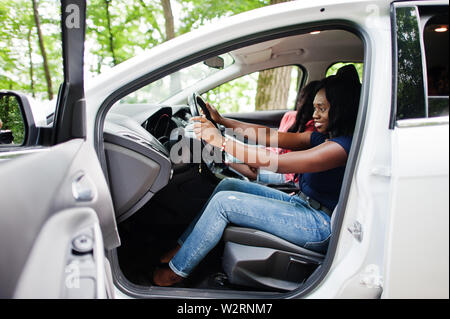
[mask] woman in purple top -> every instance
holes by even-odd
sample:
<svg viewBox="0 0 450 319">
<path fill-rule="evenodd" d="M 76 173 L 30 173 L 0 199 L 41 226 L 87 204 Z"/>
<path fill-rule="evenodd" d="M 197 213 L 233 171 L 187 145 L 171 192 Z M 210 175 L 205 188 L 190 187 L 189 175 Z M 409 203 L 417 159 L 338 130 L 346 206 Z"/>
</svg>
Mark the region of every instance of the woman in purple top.
<svg viewBox="0 0 450 319">
<path fill-rule="evenodd" d="M 302 173 L 300 182 L 301 190 L 300 194 L 292 195 L 261 185 L 236 179 L 225 179 L 218 185 L 201 212 L 180 238 L 177 246 L 162 257 L 161 262 L 168 262 L 168 266 L 155 270 L 153 278 L 154 284 L 161 286 L 171 286 L 189 275 L 198 264 L 219 241 L 225 228 L 229 223 L 268 232 L 295 244 L 309 249 L 322 252 L 326 250 L 331 231 L 330 222 L 332 212 L 337 204 L 346 164 L 350 149 L 358 110 L 360 86 L 346 77 L 337 75 L 326 78 L 319 83 L 317 93 L 314 99 L 314 124 L 317 132 L 306 132 L 302 133 L 284 132 L 268 129 L 262 130 L 259 126 L 224 118 L 213 108 L 208 105 L 212 120 L 228 128 L 243 129 L 256 143 L 264 141 L 267 146 L 273 146 L 275 141 L 279 147 L 296 150 L 282 155 L 265 150 L 266 148 L 247 145 L 222 136 L 212 123 L 203 117 L 192 118 L 196 122 L 194 132 L 206 142 L 221 149 L 253 167 L 269 169 L 281 173 Z"/>
</svg>

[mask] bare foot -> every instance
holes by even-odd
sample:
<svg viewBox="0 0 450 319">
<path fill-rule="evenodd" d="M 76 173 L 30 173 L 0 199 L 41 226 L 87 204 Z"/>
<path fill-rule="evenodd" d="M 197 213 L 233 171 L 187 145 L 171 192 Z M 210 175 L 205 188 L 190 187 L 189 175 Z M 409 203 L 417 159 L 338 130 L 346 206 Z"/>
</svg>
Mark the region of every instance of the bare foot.
<svg viewBox="0 0 450 319">
<path fill-rule="evenodd" d="M 166 253 L 162 256 L 161 255 L 160 262 L 163 263 L 169 263 L 172 258 L 174 257 L 181 247 L 182 246 L 178 245 Z"/>
<path fill-rule="evenodd" d="M 162 286 L 164 287 L 171 286 L 183 280 L 183 277 L 179 276 L 175 273 L 169 268 L 165 268 L 157 268 L 154 273 L 153 279 L 153 283 L 158 286 Z"/>
</svg>

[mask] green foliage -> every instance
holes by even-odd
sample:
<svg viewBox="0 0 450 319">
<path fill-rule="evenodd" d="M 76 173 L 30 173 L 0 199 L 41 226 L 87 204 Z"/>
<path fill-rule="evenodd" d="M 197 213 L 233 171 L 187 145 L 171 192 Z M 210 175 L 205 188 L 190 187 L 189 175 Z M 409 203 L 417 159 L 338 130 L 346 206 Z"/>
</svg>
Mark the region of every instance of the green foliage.
<svg viewBox="0 0 450 319">
<path fill-rule="evenodd" d="M 46 93 L 47 89 L 43 67 L 43 61 L 38 42 L 38 37 L 33 16 L 32 0 L 4 0 L 0 5 L 0 19 L 2 27 L 0 30 L 0 89 L 10 89 L 17 90 L 34 94 L 41 98 L 46 98 Z M 49 68 L 53 83 L 57 84 L 62 81 L 62 62 L 60 32 L 59 3 L 52 0 L 38 0 L 41 25 L 44 37 L 44 43 L 49 60 Z M 31 85 L 30 68 L 33 67 L 34 75 L 34 91 Z M 31 63 L 29 56 L 31 54 Z"/>
<path fill-rule="evenodd" d="M 23 143 L 25 130 L 24 124 L 18 102 L 16 98 L 9 96 L 2 96 L 0 99 L 0 118 L 3 124 L 2 126 L 2 130 L 11 130 L 14 138 L 13 143 L 19 145 Z"/>
<path fill-rule="evenodd" d="M 177 34 L 183 34 L 204 24 L 220 17 L 229 16 L 262 7 L 270 4 L 270 0 L 251 0 L 229 1 L 205 0 L 177 0 L 182 7 L 183 16 L 181 19 L 181 26 Z"/>
<path fill-rule="evenodd" d="M 397 29 L 401 31 L 397 33 L 398 68 L 397 99 L 397 119 L 408 118 L 419 118 L 425 116 L 425 97 L 423 89 L 424 86 L 422 74 L 418 69 L 421 65 L 420 31 L 418 28 L 416 12 L 415 8 L 398 8 L 396 11 Z"/>
<path fill-rule="evenodd" d="M 156 14 L 162 15 L 160 6 L 155 6 L 155 2 L 143 1 L 122 1 L 100 0 L 93 0 L 88 2 L 87 13 L 87 27 L 86 42 L 92 44 L 91 49 L 88 53 L 91 58 L 87 63 L 90 71 L 94 73 L 99 73 L 106 67 L 110 67 L 118 64 L 132 57 L 145 49 L 156 45 L 162 42 L 163 36 L 158 24 Z"/>
<path fill-rule="evenodd" d="M 243 111 L 254 111 L 254 100 L 258 75 L 258 73 L 254 73 L 226 83 L 207 92 L 203 96 L 204 98 L 217 108 L 220 113 L 227 113 Z M 249 107 L 252 109 L 245 109 Z"/>
<path fill-rule="evenodd" d="M 217 108 L 219 112 L 225 114 L 235 112 L 255 112 L 255 101 L 257 89 L 257 84 L 259 77 L 259 71 L 251 74 L 244 76 L 223 84 L 203 94 L 203 97 Z M 299 68 L 293 66 L 293 71 L 291 74 L 291 81 L 289 90 L 288 107 L 290 109 L 294 109 L 297 95 L 298 81 L 302 79 L 303 74 Z"/>
<path fill-rule="evenodd" d="M 343 62 L 339 62 L 334 64 L 327 70 L 326 75 L 326 77 L 333 75 L 335 75 L 340 68 L 347 65 L 354 65 L 358 73 L 359 79 L 362 84 L 363 74 L 363 63 L 355 63 L 349 62 L 345 63 Z"/>
<path fill-rule="evenodd" d="M 91 0 L 87 2 L 85 68 L 90 75 L 97 74 L 163 42 L 166 38 L 163 9 L 160 0 Z M 0 20 L 2 27 L 0 31 L 0 89 L 11 89 L 28 93 L 41 100 L 47 99 L 47 88 L 42 57 L 39 45 L 37 31 L 33 15 L 32 0 L 1 0 L 0 5 Z M 271 4 L 269 0 L 219 1 L 215 0 L 171 0 L 173 8 L 181 8 L 176 20 L 176 35 L 180 35 L 200 26 L 224 16 L 229 16 Z M 52 0 L 36 0 L 39 11 L 40 22 L 46 50 L 53 89 L 55 91 L 63 79 L 60 22 L 60 2 Z M 251 103 L 245 93 L 249 84 L 242 82 L 235 82 L 209 93 L 210 99 L 226 99 L 229 111 L 236 110 L 238 104 Z"/>
<path fill-rule="evenodd" d="M 93 74 L 98 74 L 103 71 L 163 42 L 165 37 L 163 8 L 159 0 L 92 0 L 88 1 L 87 12 L 86 48 L 85 59 L 86 69 Z M 39 47 L 31 0 L 2 0 L 0 4 L 0 20 L 2 27 L 0 31 L 0 89 L 14 89 L 35 95 L 40 99 L 45 99 L 47 89 L 41 52 Z M 177 25 L 176 34 L 181 34 L 222 16 L 227 16 L 254 9 L 269 4 L 268 0 L 221 1 L 213 0 L 172 0 L 172 7 L 178 6 L 182 9 Z M 60 1 L 48 0 L 37 0 L 41 25 L 53 87 L 57 89 L 63 77 L 60 26 Z"/>
<path fill-rule="evenodd" d="M 85 68 L 90 75 L 95 75 L 165 41 L 166 36 L 163 9 L 160 0 L 91 0 L 87 3 Z M 39 99 L 47 98 L 45 77 L 31 0 L 1 0 L 0 5 L 0 21 L 2 25 L 0 29 L 0 89 L 13 89 L 33 94 Z M 213 0 L 171 0 L 172 8 L 181 8 L 176 16 L 175 33 L 179 35 L 224 16 L 229 16 L 269 5 L 273 1 L 262 0 L 221 1 Z M 60 25 L 60 1 L 48 0 L 36 0 L 39 10 L 42 31 L 49 62 L 49 67 L 54 90 L 59 86 L 63 79 Z M 232 81 L 206 93 L 206 98 L 218 107 L 223 112 L 254 111 L 257 74 Z M 333 74 L 342 66 L 349 63 L 337 63 L 328 70 L 327 75 Z M 362 80 L 362 64 L 354 63 Z M 296 90 L 289 97 L 290 103 L 295 100 Z M 138 98 L 130 95 L 129 99 Z"/>
</svg>

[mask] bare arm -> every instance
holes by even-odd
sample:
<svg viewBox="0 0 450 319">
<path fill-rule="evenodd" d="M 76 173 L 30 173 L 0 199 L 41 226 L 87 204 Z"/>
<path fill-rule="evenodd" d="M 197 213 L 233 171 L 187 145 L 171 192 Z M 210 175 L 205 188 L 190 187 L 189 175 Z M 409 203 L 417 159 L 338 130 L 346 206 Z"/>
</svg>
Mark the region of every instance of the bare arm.
<svg viewBox="0 0 450 319">
<path fill-rule="evenodd" d="M 234 133 L 244 136 L 258 144 L 273 147 L 278 147 L 288 149 L 307 149 L 309 146 L 311 132 L 299 133 L 293 133 L 279 132 L 275 129 L 260 125 L 248 123 L 223 117 L 219 114 L 217 110 L 208 103 L 205 103 L 210 113 L 213 120 L 227 128 L 232 129 Z"/>
<path fill-rule="evenodd" d="M 242 163 L 229 163 L 228 165 L 235 170 L 245 176 L 251 180 L 256 180 L 257 178 L 257 169 L 254 168 L 249 166 L 249 165 Z"/>
<path fill-rule="evenodd" d="M 251 167 L 256 168 L 264 167 L 264 168 L 275 172 L 284 173 L 292 173 L 319 172 L 345 165 L 347 160 L 347 154 L 343 148 L 337 143 L 330 141 L 324 143 L 316 147 L 307 150 L 290 152 L 290 153 L 280 155 L 270 151 L 263 147 L 245 144 L 233 139 L 227 139 L 221 136 L 217 129 L 208 121 L 204 118 L 196 118 L 200 123 L 195 124 L 194 132 L 208 143 L 219 148 L 225 145 L 224 150 L 238 159 L 246 163 Z"/>
<path fill-rule="evenodd" d="M 285 154 L 280 155 L 269 151 L 263 148 L 251 146 L 232 140 L 227 140 L 224 150 L 240 160 L 246 163 L 251 167 L 258 168 L 262 167 L 269 170 L 280 173 L 311 173 L 324 171 L 345 165 L 347 160 L 347 154 L 343 148 L 337 143 L 330 141 L 324 143 L 316 147 L 307 150 L 290 152 Z"/>
</svg>

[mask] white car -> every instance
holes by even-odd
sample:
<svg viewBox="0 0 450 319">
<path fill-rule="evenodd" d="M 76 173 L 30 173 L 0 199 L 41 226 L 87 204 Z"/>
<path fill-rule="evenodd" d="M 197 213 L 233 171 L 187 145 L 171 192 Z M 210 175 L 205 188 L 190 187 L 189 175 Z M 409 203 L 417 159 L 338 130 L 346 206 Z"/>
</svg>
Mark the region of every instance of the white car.
<svg viewBox="0 0 450 319">
<path fill-rule="evenodd" d="M 23 97 L 19 97 L 26 122 L 27 138 L 22 146 L 0 146 L 0 179 L 3 185 L 0 194 L 0 297 L 9 298 L 449 298 L 449 152 L 448 79 L 440 82 L 445 88 L 432 87 L 432 71 L 439 67 L 448 72 L 448 1 L 338 0 L 294 1 L 255 10 L 224 19 L 169 41 L 119 65 L 94 79 L 83 89 L 84 1 L 63 1 L 63 40 L 66 78 L 58 100 L 53 127 L 35 128 Z M 212 161 L 175 161 L 173 149 L 189 119 L 198 107 L 191 97 L 194 92 L 206 96 L 220 85 L 261 70 L 291 65 L 297 69 L 300 86 L 325 77 L 330 66 L 339 62 L 363 64 L 362 87 L 358 118 L 338 205 L 333 213 L 331 238 L 325 255 L 308 250 L 266 233 L 239 227 L 228 227 L 221 242 L 182 287 L 165 288 L 152 285 L 151 272 L 162 252 L 170 247 L 201 208 L 218 182 L 225 176 L 241 177 L 219 163 Z M 225 116 L 276 128 L 286 110 L 244 111 Z M 78 11 L 82 27 L 69 27 L 64 20 Z"/>
</svg>

